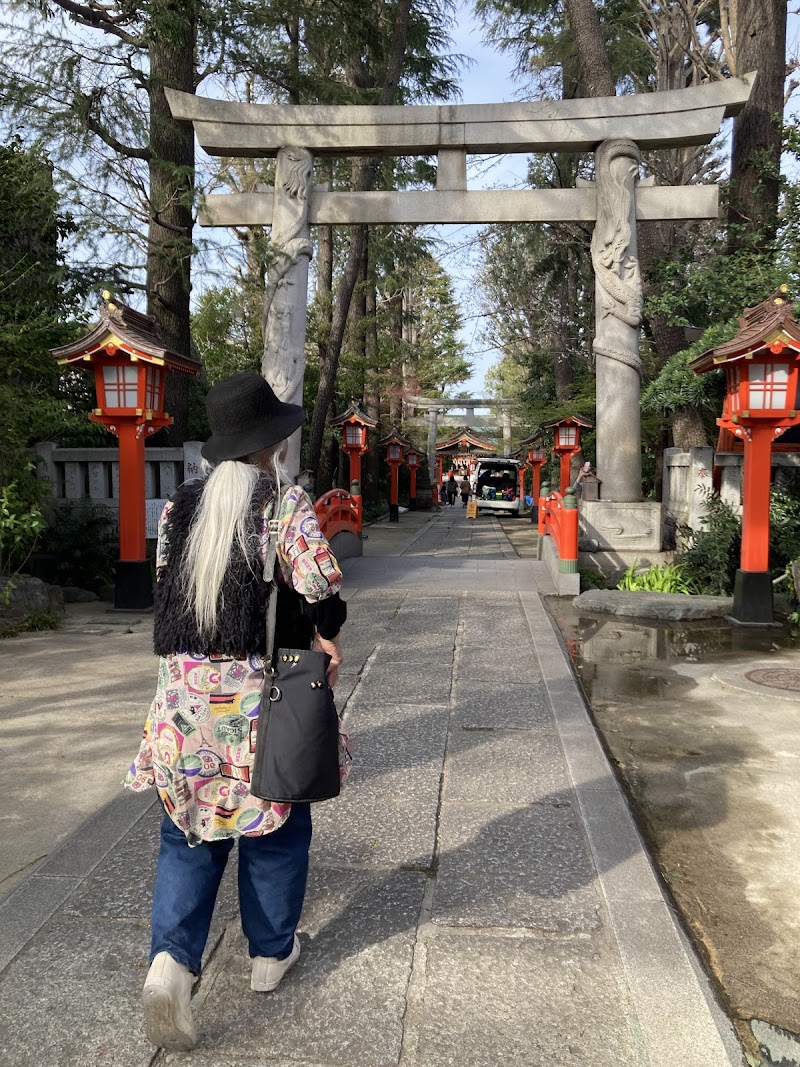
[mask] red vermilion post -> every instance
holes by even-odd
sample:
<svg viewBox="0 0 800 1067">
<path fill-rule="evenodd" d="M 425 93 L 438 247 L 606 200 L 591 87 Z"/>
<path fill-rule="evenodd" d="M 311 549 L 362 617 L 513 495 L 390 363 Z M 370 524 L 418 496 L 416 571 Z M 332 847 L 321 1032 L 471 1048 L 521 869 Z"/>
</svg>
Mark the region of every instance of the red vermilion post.
<svg viewBox="0 0 800 1067">
<path fill-rule="evenodd" d="M 350 479 L 351 487 L 353 482 L 358 482 L 360 488 L 361 483 L 361 454 L 360 450 L 348 449 L 348 453 L 350 462 Z"/>
<path fill-rule="evenodd" d="M 560 492 L 563 495 L 570 484 L 570 469 L 572 452 L 560 452 Z"/>
<path fill-rule="evenodd" d="M 412 501 L 416 499 L 416 489 L 417 469 L 414 465 L 409 468 L 410 478 L 410 498 Z"/>
<path fill-rule="evenodd" d="M 541 470 L 542 464 L 539 462 L 533 462 L 532 489 L 532 500 L 537 503 L 540 495 L 540 486 Z"/>
<path fill-rule="evenodd" d="M 145 496 L 145 456 L 143 427 L 126 418 L 119 418 L 117 432 L 119 444 L 119 479 L 120 487 L 119 510 L 119 560 L 125 562 L 137 562 L 146 560 L 146 546 L 145 533 L 146 519 Z"/>
<path fill-rule="evenodd" d="M 399 462 L 390 462 L 391 471 L 390 488 L 390 517 L 397 516 L 399 500 Z M 393 521 L 398 521 L 395 517 Z"/>
<path fill-rule="evenodd" d="M 744 440 L 744 451 L 742 498 L 743 505 L 742 526 L 741 569 L 746 572 L 767 572 L 769 568 L 769 523 L 771 460 L 771 448 L 776 429 L 771 425 L 762 426 L 752 425 L 750 429 L 750 440 Z"/>
</svg>

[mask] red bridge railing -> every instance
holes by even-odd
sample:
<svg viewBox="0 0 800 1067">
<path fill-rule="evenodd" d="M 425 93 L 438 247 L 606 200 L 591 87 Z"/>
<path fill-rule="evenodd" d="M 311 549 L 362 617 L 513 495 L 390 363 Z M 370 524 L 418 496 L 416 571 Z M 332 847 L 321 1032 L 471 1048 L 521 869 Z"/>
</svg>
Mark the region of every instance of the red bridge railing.
<svg viewBox="0 0 800 1067">
<path fill-rule="evenodd" d="M 538 522 L 538 531 L 540 536 L 550 535 L 555 543 L 558 553 L 560 573 L 576 573 L 578 569 L 578 510 L 574 492 L 568 488 L 563 495 L 555 490 L 539 497 Z"/>
<path fill-rule="evenodd" d="M 325 536 L 329 541 L 339 532 L 348 531 L 360 537 L 362 526 L 362 498 L 341 489 L 334 489 L 318 499 L 314 506 L 321 529 Z"/>
</svg>

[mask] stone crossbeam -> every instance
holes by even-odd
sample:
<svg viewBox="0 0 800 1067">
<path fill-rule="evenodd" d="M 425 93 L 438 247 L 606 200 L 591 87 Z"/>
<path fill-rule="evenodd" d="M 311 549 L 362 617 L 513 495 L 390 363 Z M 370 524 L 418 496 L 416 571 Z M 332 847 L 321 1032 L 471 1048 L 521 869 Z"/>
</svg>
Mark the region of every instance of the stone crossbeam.
<svg viewBox="0 0 800 1067">
<path fill-rule="evenodd" d="M 311 192 L 308 223 L 342 225 L 373 224 L 496 223 L 519 222 L 594 222 L 596 218 L 596 195 L 591 185 L 578 189 L 461 191 L 456 195 L 443 191 Z M 636 217 L 640 220 L 714 219 L 718 214 L 718 188 L 698 185 L 677 187 L 638 187 L 636 198 Z M 202 226 L 268 226 L 272 224 L 274 194 L 270 191 L 251 193 L 217 194 L 206 197 L 199 216 Z"/>
<path fill-rule="evenodd" d="M 169 89 L 165 90 L 174 119 L 193 123 L 198 142 L 211 155 L 263 158 L 273 156 L 283 147 L 298 146 L 309 150 L 315 155 L 424 155 L 437 153 L 439 149 L 458 149 L 473 153 L 581 152 L 594 150 L 605 140 L 624 137 L 635 141 L 641 149 L 691 146 L 709 143 L 716 135 L 723 119 L 738 114 L 748 99 L 754 75 L 746 75 L 687 89 L 613 97 L 508 104 L 391 106 L 275 105 L 249 104 L 206 98 Z"/>
</svg>

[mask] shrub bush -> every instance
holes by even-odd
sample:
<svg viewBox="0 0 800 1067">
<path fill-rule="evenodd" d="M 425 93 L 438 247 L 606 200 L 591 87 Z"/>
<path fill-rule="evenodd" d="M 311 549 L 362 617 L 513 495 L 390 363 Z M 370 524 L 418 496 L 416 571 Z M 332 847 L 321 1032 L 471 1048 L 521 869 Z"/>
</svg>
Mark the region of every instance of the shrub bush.
<svg viewBox="0 0 800 1067">
<path fill-rule="evenodd" d="M 118 537 L 108 510 L 102 505 L 85 500 L 59 506 L 47 531 L 42 540 L 46 555 L 40 562 L 39 575 L 44 581 L 61 586 L 72 586 L 98 593 L 103 587 L 114 583 L 115 563 L 118 557 Z"/>
</svg>

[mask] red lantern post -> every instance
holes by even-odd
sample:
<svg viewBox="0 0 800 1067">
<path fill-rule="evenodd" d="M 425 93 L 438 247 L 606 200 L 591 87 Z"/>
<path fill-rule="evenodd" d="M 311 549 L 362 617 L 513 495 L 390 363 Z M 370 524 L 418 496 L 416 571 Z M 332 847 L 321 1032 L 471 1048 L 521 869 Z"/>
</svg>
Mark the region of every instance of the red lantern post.
<svg viewBox="0 0 800 1067">
<path fill-rule="evenodd" d="M 409 468 L 410 476 L 410 510 L 414 511 L 417 510 L 416 481 L 417 477 L 417 472 L 426 454 L 413 447 L 406 450 L 406 462 Z"/>
<path fill-rule="evenodd" d="M 354 399 L 347 410 L 341 415 L 331 421 L 330 426 L 342 428 L 343 438 L 342 448 L 347 454 L 349 462 L 350 478 L 350 491 L 352 495 L 361 497 L 361 455 L 367 451 L 367 430 L 377 426 L 377 420 L 370 417 L 361 408 Z"/>
<path fill-rule="evenodd" d="M 89 415 L 90 419 L 103 425 L 119 439 L 119 556 L 115 580 L 115 608 L 122 610 L 145 610 L 153 605 L 150 562 L 146 558 L 145 521 L 145 438 L 173 421 L 163 408 L 167 369 L 195 376 L 200 368 L 197 362 L 172 352 L 163 345 L 154 320 L 123 305 L 111 303 L 111 293 L 103 292 L 105 303 L 99 323 L 85 336 L 69 345 L 51 351 L 59 364 L 88 363 L 93 366 L 98 407 Z"/>
<path fill-rule="evenodd" d="M 378 447 L 385 447 L 387 451 L 387 461 L 390 467 L 390 485 L 389 518 L 391 522 L 399 522 L 399 468 L 403 460 L 405 449 L 412 447 L 411 443 L 401 435 L 397 429 L 393 428 L 389 435 L 379 442 Z"/>
<path fill-rule="evenodd" d="M 770 625 L 774 621 L 772 580 L 769 568 L 769 519 L 772 441 L 789 427 L 800 423 L 797 392 L 800 363 L 800 328 L 793 316 L 785 285 L 780 290 L 756 308 L 748 309 L 739 321 L 740 330 L 733 339 L 706 352 L 690 364 L 697 374 L 724 368 L 726 375 L 726 396 L 718 425 L 741 439 L 744 447 L 741 566 L 736 575 L 732 621 L 747 625 Z"/>
<path fill-rule="evenodd" d="M 579 416 L 569 416 L 559 419 L 555 419 L 543 424 L 542 428 L 552 428 L 554 433 L 554 451 L 560 459 L 560 492 L 563 494 L 571 483 L 570 472 L 570 466 L 572 457 L 581 451 L 581 428 L 590 428 L 592 424 Z"/>
</svg>

